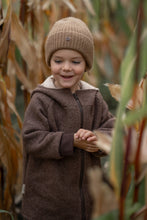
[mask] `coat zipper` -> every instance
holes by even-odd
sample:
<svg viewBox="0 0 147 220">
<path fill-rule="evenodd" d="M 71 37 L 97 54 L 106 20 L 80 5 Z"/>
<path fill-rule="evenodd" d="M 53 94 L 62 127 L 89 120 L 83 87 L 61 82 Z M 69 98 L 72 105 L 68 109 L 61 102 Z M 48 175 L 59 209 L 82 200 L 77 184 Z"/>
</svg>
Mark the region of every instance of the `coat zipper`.
<svg viewBox="0 0 147 220">
<path fill-rule="evenodd" d="M 81 203 L 81 211 L 82 213 L 81 220 L 86 220 L 85 211 L 85 199 L 83 189 L 82 187 L 83 183 L 84 167 L 85 155 L 83 150 L 81 149 L 80 148 L 81 156 L 81 165 L 80 174 L 79 187 L 80 191 Z M 81 118 L 81 128 L 83 128 L 83 109 L 79 99 L 77 95 L 75 94 L 73 94 L 73 96 L 77 102 L 78 105 L 80 110 Z"/>
</svg>

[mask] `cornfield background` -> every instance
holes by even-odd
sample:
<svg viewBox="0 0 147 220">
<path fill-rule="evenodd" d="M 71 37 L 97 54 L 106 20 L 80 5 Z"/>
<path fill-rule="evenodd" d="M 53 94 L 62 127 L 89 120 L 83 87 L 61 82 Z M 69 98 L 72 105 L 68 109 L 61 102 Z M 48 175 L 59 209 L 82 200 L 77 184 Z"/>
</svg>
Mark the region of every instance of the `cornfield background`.
<svg viewBox="0 0 147 220">
<path fill-rule="evenodd" d="M 93 169 L 88 171 L 91 193 L 94 200 L 92 219 L 97 220 L 110 219 L 128 220 L 126 219 L 138 220 L 147 219 L 147 106 L 147 0 L 141 0 L 55 0 L 0 0 L 0 219 L 22 219 L 20 212 L 21 198 L 22 174 L 22 145 L 21 132 L 24 113 L 30 99 L 30 94 L 37 84 L 42 82 L 50 73 L 48 68 L 45 63 L 44 54 L 44 44 L 48 31 L 54 22 L 62 17 L 72 16 L 80 18 L 87 23 L 94 37 L 95 49 L 95 54 L 94 67 L 89 75 L 85 75 L 85 80 L 94 85 L 99 87 L 112 112 L 117 116 L 112 138 L 103 135 L 98 132 L 99 140 L 97 145 L 108 153 L 102 169 Z"/>
</svg>

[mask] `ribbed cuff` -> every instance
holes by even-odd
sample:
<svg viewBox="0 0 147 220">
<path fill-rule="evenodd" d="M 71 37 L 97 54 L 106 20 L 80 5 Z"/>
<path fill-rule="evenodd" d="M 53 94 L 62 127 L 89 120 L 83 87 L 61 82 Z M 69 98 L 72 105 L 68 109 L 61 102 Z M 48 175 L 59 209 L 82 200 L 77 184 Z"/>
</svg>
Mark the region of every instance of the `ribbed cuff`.
<svg viewBox="0 0 147 220">
<path fill-rule="evenodd" d="M 73 145 L 74 141 L 74 134 L 63 134 L 62 137 L 59 148 L 59 152 L 61 156 L 69 156 L 73 154 L 73 149 L 74 149 Z"/>
</svg>

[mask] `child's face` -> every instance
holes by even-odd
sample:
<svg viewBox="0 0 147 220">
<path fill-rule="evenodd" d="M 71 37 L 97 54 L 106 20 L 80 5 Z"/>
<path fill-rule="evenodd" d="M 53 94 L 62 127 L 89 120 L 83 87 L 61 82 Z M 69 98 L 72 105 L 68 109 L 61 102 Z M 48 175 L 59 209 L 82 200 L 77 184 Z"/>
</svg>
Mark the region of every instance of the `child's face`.
<svg viewBox="0 0 147 220">
<path fill-rule="evenodd" d="M 78 88 L 79 90 L 79 82 L 82 77 L 84 73 L 86 68 L 86 64 L 84 59 L 82 55 L 78 52 L 73 50 L 66 49 L 62 49 L 57 51 L 52 55 L 50 63 L 51 67 L 51 72 L 54 77 L 55 81 L 55 86 L 58 88 L 70 88 L 71 92 L 74 93 Z"/>
</svg>

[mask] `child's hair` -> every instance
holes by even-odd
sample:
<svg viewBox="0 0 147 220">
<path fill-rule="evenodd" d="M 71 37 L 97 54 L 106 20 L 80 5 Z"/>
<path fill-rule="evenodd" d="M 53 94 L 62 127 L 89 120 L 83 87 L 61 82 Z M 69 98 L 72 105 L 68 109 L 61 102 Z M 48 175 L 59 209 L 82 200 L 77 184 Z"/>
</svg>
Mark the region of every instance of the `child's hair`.
<svg viewBox="0 0 147 220">
<path fill-rule="evenodd" d="M 52 54 L 56 51 L 60 49 L 70 49 L 75 50 L 82 54 L 86 62 L 86 71 L 88 71 L 92 68 L 94 48 L 93 37 L 90 31 L 85 23 L 81 20 L 77 18 L 72 17 L 68 17 L 57 21 L 53 26 L 48 34 L 45 46 L 45 56 L 46 62 L 50 67 L 50 61 Z"/>
</svg>

